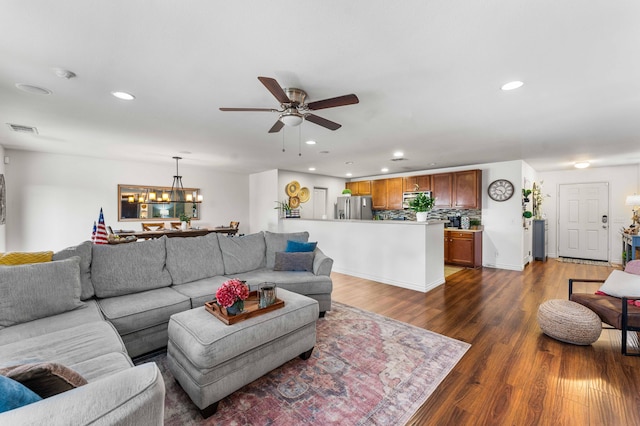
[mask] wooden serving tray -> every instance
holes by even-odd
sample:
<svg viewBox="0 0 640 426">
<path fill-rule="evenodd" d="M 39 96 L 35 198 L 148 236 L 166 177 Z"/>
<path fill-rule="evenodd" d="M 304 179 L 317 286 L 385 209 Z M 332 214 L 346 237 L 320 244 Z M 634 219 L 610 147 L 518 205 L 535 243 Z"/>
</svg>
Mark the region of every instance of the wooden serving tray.
<svg viewBox="0 0 640 426">
<path fill-rule="evenodd" d="M 276 298 L 276 303 L 264 308 L 259 308 L 259 297 L 257 291 L 251 291 L 248 298 L 244 302 L 244 311 L 238 315 L 232 316 L 227 315 L 226 308 L 223 308 L 214 301 L 205 302 L 205 309 L 221 321 L 228 325 L 231 325 L 247 319 L 261 315 L 274 310 L 282 308 L 285 304 L 283 300 Z"/>
</svg>

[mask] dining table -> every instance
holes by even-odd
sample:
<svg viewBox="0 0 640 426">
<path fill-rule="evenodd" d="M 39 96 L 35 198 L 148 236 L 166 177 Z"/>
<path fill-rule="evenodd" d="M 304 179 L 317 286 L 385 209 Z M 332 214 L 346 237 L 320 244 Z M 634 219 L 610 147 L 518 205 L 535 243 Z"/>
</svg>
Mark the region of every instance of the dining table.
<svg viewBox="0 0 640 426">
<path fill-rule="evenodd" d="M 135 236 L 136 238 L 149 239 L 159 238 L 163 236 L 166 236 L 170 238 L 175 237 L 194 237 L 206 235 L 210 233 L 221 233 L 229 235 L 234 235 L 238 232 L 238 228 L 228 227 L 216 227 L 212 228 L 191 228 L 186 230 L 174 229 L 164 229 L 149 231 L 132 231 L 114 230 L 114 234 L 115 234 L 121 237 Z"/>
</svg>

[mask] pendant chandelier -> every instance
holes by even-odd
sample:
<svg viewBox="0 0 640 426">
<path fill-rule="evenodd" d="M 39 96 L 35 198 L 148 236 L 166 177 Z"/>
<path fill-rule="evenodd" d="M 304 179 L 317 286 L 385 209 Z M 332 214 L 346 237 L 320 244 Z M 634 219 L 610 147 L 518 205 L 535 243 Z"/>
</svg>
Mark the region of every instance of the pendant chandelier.
<svg viewBox="0 0 640 426">
<path fill-rule="evenodd" d="M 195 204 L 203 203 L 203 195 L 198 194 L 198 191 L 191 191 L 185 190 L 182 181 L 182 177 L 179 173 L 179 161 L 183 158 L 176 156 L 171 158 L 176 159 L 176 173 L 173 177 L 173 181 L 170 191 L 163 191 L 159 194 L 147 188 L 143 194 L 129 195 L 127 201 L 131 203 L 150 204 L 184 203 Z"/>
</svg>

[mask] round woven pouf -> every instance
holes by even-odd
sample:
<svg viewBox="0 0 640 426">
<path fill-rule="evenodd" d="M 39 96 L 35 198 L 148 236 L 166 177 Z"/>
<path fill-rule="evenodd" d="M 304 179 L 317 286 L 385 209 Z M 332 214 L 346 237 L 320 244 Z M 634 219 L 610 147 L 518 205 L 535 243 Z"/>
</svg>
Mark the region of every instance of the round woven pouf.
<svg viewBox="0 0 640 426">
<path fill-rule="evenodd" d="M 539 306 L 537 317 L 538 323 L 544 334 L 561 341 L 578 345 L 589 345 L 597 341 L 600 336 L 602 329 L 602 324 L 600 319 L 597 314 L 586 307 L 573 301 L 560 299 L 547 300 Z"/>
</svg>

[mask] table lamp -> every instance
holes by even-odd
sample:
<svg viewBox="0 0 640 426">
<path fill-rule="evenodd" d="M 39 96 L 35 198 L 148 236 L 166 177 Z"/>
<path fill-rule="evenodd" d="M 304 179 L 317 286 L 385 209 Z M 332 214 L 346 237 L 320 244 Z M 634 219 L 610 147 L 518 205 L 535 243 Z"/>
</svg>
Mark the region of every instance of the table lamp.
<svg viewBox="0 0 640 426">
<path fill-rule="evenodd" d="M 637 207 L 640 206 L 640 195 L 636 195 L 626 196 L 626 200 L 625 204 L 628 206 L 632 206 L 632 218 L 633 222 L 630 228 L 634 229 L 636 228 L 636 224 L 640 222 L 640 217 L 638 213 Z"/>
</svg>

